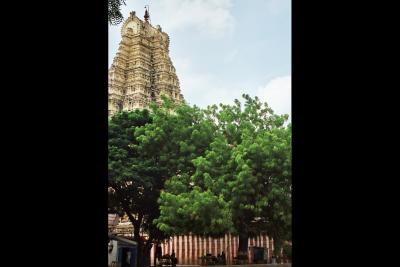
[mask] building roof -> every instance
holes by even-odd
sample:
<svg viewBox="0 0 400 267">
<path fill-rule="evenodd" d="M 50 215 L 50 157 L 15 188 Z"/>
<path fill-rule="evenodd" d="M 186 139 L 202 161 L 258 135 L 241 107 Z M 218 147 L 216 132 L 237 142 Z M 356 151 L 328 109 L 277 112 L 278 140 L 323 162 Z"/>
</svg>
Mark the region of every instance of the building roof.
<svg viewBox="0 0 400 267">
<path fill-rule="evenodd" d="M 137 243 L 138 242 L 122 237 L 113 235 L 109 235 L 109 237 L 111 240 L 115 240 L 121 242 L 132 245 L 135 245 L 136 247 Z"/>
</svg>

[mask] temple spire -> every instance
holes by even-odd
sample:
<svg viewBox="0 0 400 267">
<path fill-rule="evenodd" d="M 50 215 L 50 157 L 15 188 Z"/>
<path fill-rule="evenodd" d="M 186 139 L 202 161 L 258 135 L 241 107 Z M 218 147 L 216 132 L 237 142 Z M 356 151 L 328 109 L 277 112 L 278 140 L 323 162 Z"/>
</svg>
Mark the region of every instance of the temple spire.
<svg viewBox="0 0 400 267">
<path fill-rule="evenodd" d="M 149 14 L 149 7 L 147 4 L 145 7 L 145 12 L 144 16 L 145 22 L 149 22 L 150 15 Z"/>
</svg>

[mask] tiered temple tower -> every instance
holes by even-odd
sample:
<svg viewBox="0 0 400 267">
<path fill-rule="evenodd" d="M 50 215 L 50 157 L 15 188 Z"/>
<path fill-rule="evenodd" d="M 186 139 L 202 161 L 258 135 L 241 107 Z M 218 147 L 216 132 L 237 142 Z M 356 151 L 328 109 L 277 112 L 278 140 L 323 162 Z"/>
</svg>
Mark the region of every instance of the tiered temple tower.
<svg viewBox="0 0 400 267">
<path fill-rule="evenodd" d="M 127 111 L 139 108 L 147 108 L 152 101 L 160 104 L 162 94 L 172 99 L 176 103 L 181 103 L 185 101 L 180 91 L 179 81 L 169 55 L 169 36 L 163 31 L 159 25 L 153 27 L 148 20 L 149 17 L 147 9 L 144 22 L 136 16 L 135 12 L 131 12 L 129 17 L 123 24 L 121 31 L 122 39 L 117 53 L 109 70 L 108 87 L 109 100 L 108 101 L 108 113 L 110 117 L 115 113 L 121 111 Z"/>
</svg>

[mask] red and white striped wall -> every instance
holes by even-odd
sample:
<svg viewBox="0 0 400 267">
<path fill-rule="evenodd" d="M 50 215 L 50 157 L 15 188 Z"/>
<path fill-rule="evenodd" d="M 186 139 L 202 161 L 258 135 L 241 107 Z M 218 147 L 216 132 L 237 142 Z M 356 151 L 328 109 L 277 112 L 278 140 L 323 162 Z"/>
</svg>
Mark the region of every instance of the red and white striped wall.
<svg viewBox="0 0 400 267">
<path fill-rule="evenodd" d="M 230 234 L 225 234 L 225 236 L 220 238 L 214 238 L 195 235 L 176 236 L 172 237 L 161 245 L 163 255 L 167 254 L 171 255 L 173 250 L 178 260 L 178 265 L 200 265 L 200 261 L 199 257 L 209 253 L 215 256 L 224 252 L 226 257 L 227 264 L 232 264 L 233 258 L 237 256 L 238 244 L 239 243 L 238 236 L 234 236 Z M 268 257 L 272 256 L 273 246 L 273 241 L 266 235 L 261 235 L 254 237 L 250 237 L 248 243 L 250 247 L 254 246 L 261 247 L 268 251 Z M 154 259 L 155 247 L 153 246 L 151 253 L 151 264 L 154 264 Z M 249 262 L 252 263 L 252 255 L 248 249 Z"/>
</svg>

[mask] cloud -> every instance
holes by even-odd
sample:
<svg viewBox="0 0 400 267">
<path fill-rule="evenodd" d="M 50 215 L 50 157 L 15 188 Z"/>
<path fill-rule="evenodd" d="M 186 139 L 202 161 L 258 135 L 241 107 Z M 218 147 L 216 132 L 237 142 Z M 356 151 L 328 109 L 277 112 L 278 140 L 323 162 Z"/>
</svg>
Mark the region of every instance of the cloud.
<svg viewBox="0 0 400 267">
<path fill-rule="evenodd" d="M 234 49 L 230 51 L 225 55 L 224 60 L 225 63 L 229 63 L 233 62 L 236 58 L 239 52 L 239 50 L 238 49 Z"/>
<path fill-rule="evenodd" d="M 162 15 L 160 19 L 165 28 L 169 31 L 174 31 L 188 29 L 194 30 L 204 35 L 208 35 L 214 37 L 224 35 L 233 31 L 234 25 L 234 19 L 231 13 L 231 9 L 232 5 L 230 0 L 164 0 L 159 2 L 160 6 L 163 11 Z"/>
<path fill-rule="evenodd" d="M 159 24 L 168 33 L 184 30 L 190 30 L 209 37 L 221 37 L 234 31 L 234 18 L 231 12 L 232 6 L 232 0 L 161 0 L 157 1 L 153 1 L 150 6 L 150 13 L 153 25 Z M 126 17 L 130 12 L 136 8 L 139 17 L 144 12 L 142 6 L 148 2 L 146 1 L 140 1 L 127 2 L 127 6 L 123 6 L 123 13 Z"/>
<path fill-rule="evenodd" d="M 174 66 L 175 64 L 176 71 L 180 80 L 180 87 L 185 99 L 189 104 L 198 106 L 204 108 L 209 105 L 222 103 L 227 104 L 233 104 L 234 98 L 240 99 L 243 92 L 240 89 L 238 85 L 233 85 L 228 83 L 213 73 L 204 73 L 197 71 L 192 68 L 193 64 L 188 58 L 176 58 Z"/>
<path fill-rule="evenodd" d="M 240 84 L 222 79 L 216 73 L 204 73 L 197 71 L 189 58 L 176 58 L 175 65 L 180 81 L 181 90 L 186 100 L 189 104 L 198 106 L 204 108 L 208 105 L 223 103 L 226 104 L 233 104 L 234 99 L 238 99 L 243 102 L 242 94 L 246 93 L 252 96 L 258 96 L 262 102 L 266 102 L 278 114 L 287 114 L 291 115 L 291 75 L 276 77 L 272 79 L 264 86 L 251 88 L 250 84 L 246 85 Z M 242 88 L 249 88 L 247 91 Z"/>
<path fill-rule="evenodd" d="M 269 106 L 273 109 L 275 113 L 280 114 L 287 114 L 291 115 L 291 76 L 289 75 L 287 76 L 277 77 L 271 80 L 264 86 L 260 87 L 257 91 L 257 95 L 263 102 L 267 102 Z"/>
<path fill-rule="evenodd" d="M 175 59 L 173 63 L 175 67 L 177 70 L 185 72 L 193 70 L 192 69 L 192 64 L 190 59 L 186 57 L 187 58 L 179 57 Z"/>
<path fill-rule="evenodd" d="M 232 0 L 160 0 L 154 1 L 150 4 L 150 17 L 152 25 L 161 25 L 163 31 L 172 36 L 178 33 L 182 36 L 188 33 L 192 34 L 198 34 L 203 40 L 208 38 L 215 39 L 221 39 L 233 34 L 235 21 L 232 11 Z M 109 65 L 111 65 L 114 56 L 118 48 L 118 44 L 121 40 L 120 31 L 122 23 L 116 26 L 109 26 Z M 133 1 L 126 1 L 126 5 L 121 6 L 121 11 L 125 19 L 128 17 L 131 11 L 135 11 L 139 18 L 143 19 L 144 10 L 144 6 L 148 4 L 148 0 L 135 0 Z"/>
<path fill-rule="evenodd" d="M 274 15 L 278 15 L 286 8 L 291 5 L 290 1 L 280 0 L 268 0 L 266 4 L 267 4 L 267 6 L 266 10 L 269 14 Z"/>
</svg>

